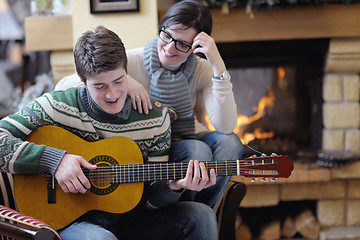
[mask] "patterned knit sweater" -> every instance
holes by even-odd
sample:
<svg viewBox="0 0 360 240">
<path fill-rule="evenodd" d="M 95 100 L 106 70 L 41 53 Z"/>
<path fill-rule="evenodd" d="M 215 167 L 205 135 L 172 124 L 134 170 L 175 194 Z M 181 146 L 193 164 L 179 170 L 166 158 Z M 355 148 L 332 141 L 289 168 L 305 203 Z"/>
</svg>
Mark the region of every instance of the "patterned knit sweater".
<svg viewBox="0 0 360 240">
<path fill-rule="evenodd" d="M 131 108 L 131 103 L 128 98 L 122 111 L 117 114 L 109 114 L 102 110 L 91 98 L 86 88 L 71 88 L 65 91 L 55 91 L 51 93 L 47 93 L 28 104 L 25 108 L 14 114 L 0 120 L 0 171 L 18 174 L 37 173 L 49 173 L 54 174 L 62 158 L 66 152 L 61 150 L 41 145 L 30 143 L 24 140 L 30 133 L 40 127 L 49 125 L 62 127 L 87 141 L 91 142 L 115 136 L 125 136 L 133 140 L 147 151 L 150 161 L 167 161 L 170 147 L 170 122 L 167 110 L 163 108 L 154 108 L 148 115 L 140 114 Z M 150 206 L 157 207 L 177 201 L 179 197 L 179 193 L 171 191 L 166 182 L 151 183 L 150 196 L 155 196 L 155 202 L 150 202 Z M 156 193 L 151 191 L 156 189 Z"/>
</svg>

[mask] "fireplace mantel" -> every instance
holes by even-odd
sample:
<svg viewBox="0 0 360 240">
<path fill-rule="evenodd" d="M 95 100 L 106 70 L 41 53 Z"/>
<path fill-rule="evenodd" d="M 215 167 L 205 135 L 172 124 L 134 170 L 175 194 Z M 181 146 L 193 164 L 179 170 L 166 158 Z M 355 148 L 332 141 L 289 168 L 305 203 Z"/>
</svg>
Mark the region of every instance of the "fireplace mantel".
<svg viewBox="0 0 360 240">
<path fill-rule="evenodd" d="M 238 9 L 232 9 L 228 15 L 222 15 L 219 9 L 212 9 L 213 22 L 213 31 L 212 35 L 216 42 L 222 43 L 229 42 L 255 41 L 274 40 L 302 39 L 311 38 L 343 38 L 360 37 L 360 3 L 355 3 L 348 6 L 337 4 L 330 4 L 326 6 L 290 7 L 286 8 L 276 7 L 272 10 L 264 9 L 254 12 L 254 18 L 252 18 L 246 13 L 244 8 Z"/>
</svg>

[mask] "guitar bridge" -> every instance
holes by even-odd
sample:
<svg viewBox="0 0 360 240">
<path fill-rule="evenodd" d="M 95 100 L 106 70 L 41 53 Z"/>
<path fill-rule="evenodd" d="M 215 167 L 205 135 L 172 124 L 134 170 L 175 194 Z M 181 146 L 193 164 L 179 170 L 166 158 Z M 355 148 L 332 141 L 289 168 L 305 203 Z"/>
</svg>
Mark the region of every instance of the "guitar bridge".
<svg viewBox="0 0 360 240">
<path fill-rule="evenodd" d="M 47 177 L 47 190 L 48 200 L 48 204 L 52 204 L 56 203 L 56 182 L 54 175 L 50 174 L 48 174 Z"/>
</svg>

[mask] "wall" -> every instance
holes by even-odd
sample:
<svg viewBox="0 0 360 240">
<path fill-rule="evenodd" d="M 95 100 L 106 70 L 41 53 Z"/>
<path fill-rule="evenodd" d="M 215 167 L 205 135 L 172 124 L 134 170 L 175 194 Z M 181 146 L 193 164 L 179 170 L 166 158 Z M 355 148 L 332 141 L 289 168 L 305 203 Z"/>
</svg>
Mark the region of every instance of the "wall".
<svg viewBox="0 0 360 240">
<path fill-rule="evenodd" d="M 72 0 L 72 15 L 70 20 L 72 23 L 72 44 L 68 44 L 67 49 L 57 49 L 61 51 L 52 51 L 50 59 L 54 81 L 57 82 L 62 78 L 75 73 L 72 48 L 81 34 L 88 30 L 95 29 L 97 26 L 102 25 L 116 32 L 124 42 L 126 48 L 129 49 L 144 46 L 146 43 L 157 35 L 158 21 L 158 17 L 157 0 L 139 0 L 140 6 L 140 12 L 125 12 L 101 14 L 90 14 L 90 0 Z M 61 31 L 57 31 L 60 36 L 56 39 L 61 39 L 64 35 Z M 36 36 L 40 36 L 43 38 L 42 34 L 36 34 Z"/>
<path fill-rule="evenodd" d="M 77 38 L 85 31 L 96 28 L 98 25 L 102 25 L 116 32 L 124 42 L 126 48 L 133 48 L 142 46 L 157 35 L 158 19 L 157 0 L 139 0 L 140 6 L 140 12 L 127 12 L 100 14 L 90 14 L 90 0 L 72 0 L 72 6 L 73 14 L 72 18 L 73 30 L 73 40 L 75 44 Z"/>
</svg>

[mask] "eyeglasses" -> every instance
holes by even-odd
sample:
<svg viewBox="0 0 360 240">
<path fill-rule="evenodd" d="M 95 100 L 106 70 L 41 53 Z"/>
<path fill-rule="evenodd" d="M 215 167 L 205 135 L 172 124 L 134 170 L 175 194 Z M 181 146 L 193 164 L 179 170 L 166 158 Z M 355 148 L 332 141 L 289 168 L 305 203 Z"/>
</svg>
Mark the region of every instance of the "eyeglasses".
<svg viewBox="0 0 360 240">
<path fill-rule="evenodd" d="M 163 30 L 160 30 L 159 37 L 161 40 L 167 44 L 171 44 L 169 43 L 174 42 L 175 44 L 175 48 L 181 52 L 186 53 L 192 48 L 192 46 L 185 43 L 181 41 L 179 41 L 173 38 L 170 34 Z"/>
</svg>

